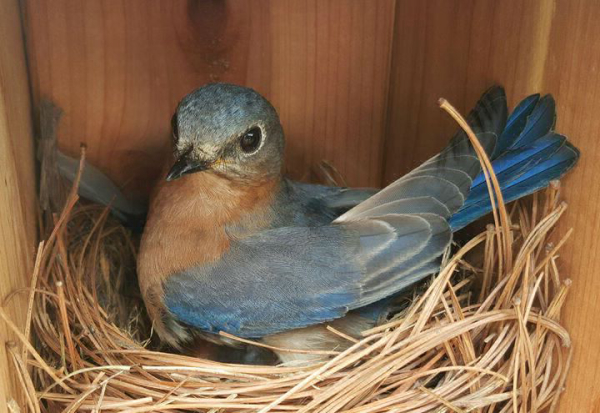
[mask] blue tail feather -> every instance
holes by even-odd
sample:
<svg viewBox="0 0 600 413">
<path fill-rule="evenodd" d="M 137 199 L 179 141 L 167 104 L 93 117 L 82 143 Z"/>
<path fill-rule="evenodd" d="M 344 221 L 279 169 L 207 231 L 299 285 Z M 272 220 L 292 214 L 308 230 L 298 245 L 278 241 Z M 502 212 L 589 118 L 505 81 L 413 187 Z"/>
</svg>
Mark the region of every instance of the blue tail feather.
<svg viewBox="0 0 600 413">
<path fill-rule="evenodd" d="M 492 160 L 496 158 L 501 154 L 508 149 L 508 148 L 522 132 L 526 125 L 529 117 L 537 105 L 540 99 L 540 94 L 534 94 L 521 101 L 508 118 L 505 128 L 500 136 L 496 147 L 492 156 Z"/>
<path fill-rule="evenodd" d="M 540 162 L 519 175 L 516 176 L 511 180 L 501 183 L 502 192 L 505 202 L 510 202 L 530 194 L 549 185 L 550 181 L 558 179 L 562 176 L 575 165 L 579 157 L 579 151 L 568 142 L 547 159 Z M 460 229 L 484 215 L 492 211 L 491 202 L 487 196 L 481 198 L 475 202 L 470 202 L 451 217 L 449 221 L 453 231 Z"/>
<path fill-rule="evenodd" d="M 540 99 L 539 95 L 531 95 L 522 101 L 509 117 L 492 155 L 492 164 L 503 194 L 505 202 L 513 201 L 545 187 L 554 179 L 558 179 L 576 164 L 579 157 L 579 151 L 567 141 L 567 138 L 552 131 L 555 123 L 555 102 L 551 95 L 547 95 Z M 469 224 L 492 210 L 484 174 L 480 173 L 473 181 L 468 196 L 460 210 L 450 218 L 450 224 L 453 230 L 457 230 Z"/>
<path fill-rule="evenodd" d="M 531 146 L 514 150 L 507 151 L 503 156 L 492 162 L 493 169 L 499 181 L 503 180 L 507 177 L 512 179 L 524 171 L 541 161 L 546 159 L 560 149 L 566 143 L 566 137 L 554 133 L 550 133 L 534 142 Z M 469 196 L 465 204 L 472 202 L 478 198 L 481 190 L 487 188 L 484 174 L 480 173 L 475 179 L 472 184 Z"/>
<path fill-rule="evenodd" d="M 532 143 L 540 137 L 545 135 L 553 129 L 556 117 L 555 114 L 555 101 L 551 95 L 547 95 L 540 99 L 537 105 L 527 120 L 527 122 L 524 129 L 509 147 L 508 149 L 515 149 L 530 145 Z"/>
<path fill-rule="evenodd" d="M 566 144 L 552 156 L 529 169 L 527 171 L 510 182 L 508 186 L 504 188 L 507 198 L 512 198 L 514 194 L 518 194 L 518 190 L 535 184 L 536 179 L 540 184 L 545 182 L 545 185 L 538 185 L 538 189 L 548 184 L 550 180 L 556 179 L 570 169 L 578 159 L 579 155 L 579 151 L 570 144 Z"/>
</svg>

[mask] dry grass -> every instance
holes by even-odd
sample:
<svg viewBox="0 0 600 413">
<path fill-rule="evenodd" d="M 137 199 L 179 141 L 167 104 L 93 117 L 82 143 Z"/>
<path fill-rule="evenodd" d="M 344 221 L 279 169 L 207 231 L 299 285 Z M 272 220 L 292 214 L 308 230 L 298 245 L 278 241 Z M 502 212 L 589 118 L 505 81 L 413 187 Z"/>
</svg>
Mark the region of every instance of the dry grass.
<svg viewBox="0 0 600 413">
<path fill-rule="evenodd" d="M 255 366 L 227 364 L 147 349 L 149 333 L 139 298 L 122 296 L 134 269 L 134 245 L 128 232 L 97 207 L 79 205 L 73 190 L 48 239 L 40 244 L 30 291 L 30 305 L 26 330 L 21 332 L 0 309 L 0 315 L 20 338 L 22 350 L 15 343 L 8 351 L 27 397 L 27 407 L 32 411 L 72 411 L 169 412 L 193 409 L 212 412 L 311 412 L 532 412 L 553 411 L 562 390 L 571 356 L 569 335 L 560 324 L 560 312 L 570 285 L 558 275 L 558 250 L 570 233 L 554 245 L 549 241 L 556 223 L 567 208 L 558 198 L 558 183 L 527 202 L 513 204 L 509 212 L 501 204 L 493 225 L 458 248 L 447 259 L 440 274 L 427 286 L 415 293 L 409 305 L 383 325 L 366 332 L 346 351 L 333 355 L 330 361 L 310 366 Z M 493 179 L 489 189 L 494 193 Z"/>
</svg>

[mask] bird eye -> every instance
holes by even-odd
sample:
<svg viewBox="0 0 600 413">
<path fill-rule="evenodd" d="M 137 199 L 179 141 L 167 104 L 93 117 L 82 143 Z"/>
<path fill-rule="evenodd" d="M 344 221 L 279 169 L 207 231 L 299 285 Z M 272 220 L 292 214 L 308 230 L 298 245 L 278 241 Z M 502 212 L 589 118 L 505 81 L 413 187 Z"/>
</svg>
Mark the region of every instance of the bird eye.
<svg viewBox="0 0 600 413">
<path fill-rule="evenodd" d="M 250 129 L 241 136 L 240 142 L 240 146 L 242 150 L 246 153 L 251 153 L 257 150 L 260 144 L 261 140 L 261 130 L 258 126 Z"/>
<path fill-rule="evenodd" d="M 175 113 L 172 118 L 171 121 L 172 132 L 173 138 L 176 142 L 179 138 L 179 132 L 178 127 L 177 114 Z"/>
</svg>

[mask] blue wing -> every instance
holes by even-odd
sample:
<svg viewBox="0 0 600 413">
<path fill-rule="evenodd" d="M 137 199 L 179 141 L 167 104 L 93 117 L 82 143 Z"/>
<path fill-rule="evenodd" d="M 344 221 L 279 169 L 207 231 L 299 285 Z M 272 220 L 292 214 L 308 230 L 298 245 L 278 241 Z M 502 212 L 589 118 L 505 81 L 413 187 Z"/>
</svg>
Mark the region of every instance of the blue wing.
<svg viewBox="0 0 600 413">
<path fill-rule="evenodd" d="M 444 218 L 434 214 L 397 214 L 319 227 L 286 227 L 264 231 L 257 235 L 232 243 L 230 250 L 214 265 L 194 268 L 170 277 L 165 286 L 165 305 L 179 321 L 208 332 L 224 331 L 244 337 L 260 337 L 341 317 L 350 310 L 370 304 L 398 291 L 439 268 L 439 259 L 452 238 L 449 227 Z"/>
</svg>

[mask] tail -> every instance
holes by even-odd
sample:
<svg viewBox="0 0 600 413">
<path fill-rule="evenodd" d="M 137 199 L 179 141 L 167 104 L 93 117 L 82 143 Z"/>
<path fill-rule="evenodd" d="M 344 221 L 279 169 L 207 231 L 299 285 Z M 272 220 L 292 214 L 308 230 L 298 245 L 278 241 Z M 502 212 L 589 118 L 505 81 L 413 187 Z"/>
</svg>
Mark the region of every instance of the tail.
<svg viewBox="0 0 600 413">
<path fill-rule="evenodd" d="M 567 141 L 566 137 L 554 132 L 556 116 L 554 99 L 550 94 L 541 98 L 536 94 L 526 98 L 518 105 L 508 119 L 494 146 L 488 143 L 486 150 L 492 161 L 492 165 L 499 182 L 505 202 L 514 201 L 548 186 L 551 181 L 560 178 L 576 164 L 580 155 L 580 151 Z M 480 172 L 473 180 L 468 196 L 460 209 L 450 217 L 449 222 L 453 231 L 460 229 L 491 211 L 492 207 L 483 173 Z M 482 101 L 487 100 L 490 93 L 494 94 L 497 88 L 493 88 L 482 97 Z"/>
<path fill-rule="evenodd" d="M 579 157 L 579 151 L 563 136 L 553 131 L 556 117 L 554 99 L 550 96 L 532 95 L 523 100 L 515 109 L 511 115 L 507 117 L 506 96 L 502 87 L 495 86 L 485 92 L 469 115 L 467 120 L 492 162 L 493 169 L 498 178 L 505 202 L 510 202 L 532 193 L 549 185 L 550 181 L 560 178 L 575 165 Z M 397 181 L 385 188 L 375 196 L 359 205 L 355 210 L 359 212 L 383 203 L 387 207 L 379 206 L 382 211 L 390 213 L 404 213 L 406 201 L 393 203 L 391 201 L 410 197 L 415 205 L 414 211 L 425 208 L 432 197 L 446 208 L 447 214 L 440 214 L 448 220 L 452 232 L 460 229 L 491 211 L 492 207 L 479 159 L 466 134 L 460 130 L 443 151 Z"/>
<path fill-rule="evenodd" d="M 369 219 L 389 224 L 400 237 L 394 238 L 379 251 L 380 262 L 387 257 L 381 251 L 394 254 L 394 258 L 413 254 L 409 260 L 386 261 L 386 270 L 372 277 L 363 286 L 363 293 L 391 296 L 426 276 L 439 270 L 443 254 L 450 242 L 452 233 L 491 211 L 490 199 L 477 155 L 465 133 L 460 131 L 442 152 L 342 215 L 335 222 Z M 547 186 L 551 180 L 559 178 L 576 164 L 579 153 L 564 137 L 552 131 L 555 120 L 555 105 L 551 96 L 534 95 L 527 98 L 508 116 L 505 93 L 501 87 L 495 86 L 486 92 L 466 119 L 490 158 L 506 201 L 512 201 Z M 412 233 L 405 228 L 398 228 L 398 217 L 422 217 L 430 226 L 430 237 L 419 245 L 419 231 Z M 374 319 L 387 311 L 389 300 L 376 302 L 360 310 L 362 316 Z"/>
</svg>

